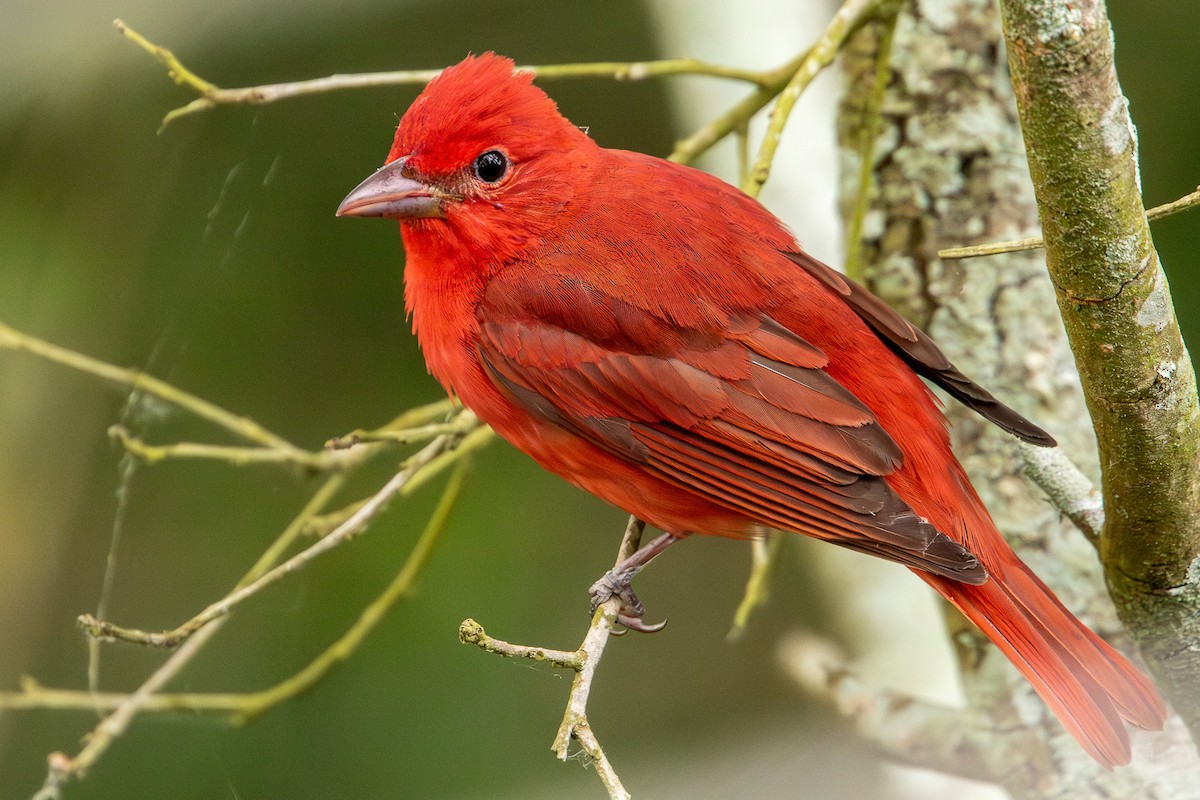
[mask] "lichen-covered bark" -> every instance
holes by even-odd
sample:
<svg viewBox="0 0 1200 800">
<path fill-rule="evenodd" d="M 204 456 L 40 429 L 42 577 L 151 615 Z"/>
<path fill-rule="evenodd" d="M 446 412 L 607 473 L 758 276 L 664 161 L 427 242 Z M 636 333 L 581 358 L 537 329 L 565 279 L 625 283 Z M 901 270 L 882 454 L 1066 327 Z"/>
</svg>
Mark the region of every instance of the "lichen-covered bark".
<svg viewBox="0 0 1200 800">
<path fill-rule="evenodd" d="M 1051 284 L 1038 253 L 1018 253 L 969 261 L 943 262 L 936 257 L 939 248 L 1036 234 L 1037 212 L 1002 45 L 998 15 L 991 0 L 914 0 L 902 11 L 895 33 L 879 136 L 875 142 L 872 198 L 863 229 L 861 249 L 869 286 L 924 327 L 964 371 L 1053 433 L 1072 458 L 1096 475 L 1095 443 Z M 969 627 L 951 615 L 969 707 L 965 722 L 995 730 L 984 754 L 991 776 L 1017 798 L 1126 797 L 1177 797 L 1181 786 L 1200 786 L 1200 768 L 1178 727 L 1164 734 L 1139 737 L 1138 752 L 1155 751 L 1154 760 L 1141 755 L 1132 767 L 1105 774 L 1066 734 L 1007 661 Z M 998 524 L 1025 559 L 1085 621 L 1107 636 L 1118 630 L 1094 548 L 1023 478 L 1017 443 L 953 402 L 947 408 L 957 451 Z M 876 31 L 864 31 L 845 61 L 849 83 L 840 121 L 844 211 L 849 217 L 859 192 L 860 132 L 875 72 Z"/>
<path fill-rule="evenodd" d="M 1113 39 L 1103 0 L 1004 0 L 1002 4 L 1010 62 L 1046 244 L 1046 257 L 1099 442 L 1106 524 L 1101 541 L 1102 560 L 1118 610 L 1138 641 L 1171 702 L 1196 736 L 1200 737 L 1200 421 L 1194 372 L 1176 321 L 1167 282 L 1155 252 L 1141 203 L 1135 135 L 1113 65 Z"/>
</svg>

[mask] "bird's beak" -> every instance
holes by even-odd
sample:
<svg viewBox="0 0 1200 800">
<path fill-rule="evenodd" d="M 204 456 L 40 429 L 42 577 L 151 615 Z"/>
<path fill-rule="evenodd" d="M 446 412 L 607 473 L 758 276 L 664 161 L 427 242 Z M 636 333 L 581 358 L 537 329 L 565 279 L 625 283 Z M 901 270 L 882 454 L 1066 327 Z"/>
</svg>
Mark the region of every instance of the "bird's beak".
<svg viewBox="0 0 1200 800">
<path fill-rule="evenodd" d="M 336 216 L 373 217 L 404 219 L 443 217 L 443 202 L 447 197 L 433 187 L 410 178 L 403 174 L 407 157 L 402 157 L 380 168 L 349 193 L 336 210 Z"/>
</svg>

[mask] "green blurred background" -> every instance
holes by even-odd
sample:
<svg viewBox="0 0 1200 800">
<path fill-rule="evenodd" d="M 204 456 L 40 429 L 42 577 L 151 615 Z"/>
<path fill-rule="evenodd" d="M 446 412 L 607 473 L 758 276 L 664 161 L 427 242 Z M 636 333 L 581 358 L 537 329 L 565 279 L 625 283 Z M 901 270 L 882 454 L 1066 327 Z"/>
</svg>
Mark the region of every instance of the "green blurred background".
<svg viewBox="0 0 1200 800">
<path fill-rule="evenodd" d="M 336 220 L 331 213 L 345 193 L 383 159 L 396 121 L 417 89 L 363 90 L 205 113 L 155 133 L 164 112 L 192 98 L 109 25 L 119 15 L 218 85 L 238 86 L 343 72 L 441 66 L 490 48 L 527 63 L 655 58 L 659 53 L 649 13 L 638 3 L 479 2 L 193 3 L 5 1 L 0 45 L 0 321 L 113 363 L 141 367 L 310 447 L 354 428 L 381 424 L 403 408 L 441 396 L 423 368 L 402 311 L 400 238 L 392 224 Z M 586 624 L 586 587 L 609 565 L 625 516 L 538 470 L 505 444 L 495 444 L 476 460 L 465 492 L 415 596 L 392 613 L 354 656 L 313 691 L 240 730 L 185 714 L 141 717 L 69 798 L 598 797 L 599 783 L 579 765 L 560 766 L 547 751 L 569 686 L 566 676 L 489 656 L 457 643 L 457 624 L 469 615 L 510 640 L 573 648 Z M 793 549 L 777 574 L 771 605 L 736 645 L 723 641 L 746 574 L 746 546 L 719 540 L 683 546 L 638 582 L 652 614 L 671 617 L 666 634 L 615 641 L 594 691 L 593 723 L 634 795 L 650 797 L 901 797 L 838 721 L 807 705 L 774 664 L 780 632 L 820 624 L 822 599 L 806 596 L 804 559 Z M 208 426 L 158 407 L 126 411 L 122 392 L 22 354 L 0 353 L 0 689 L 14 688 L 25 673 L 53 686 L 84 686 L 87 651 L 73 617 L 95 609 L 113 536 L 120 455 L 104 432 L 124 416 L 149 441 L 220 440 Z M 281 469 L 170 463 L 138 470 L 130 482 L 108 617 L 140 628 L 170 628 L 225 592 L 305 500 L 316 484 Z M 257 689 L 293 673 L 342 632 L 397 570 L 437 497 L 432 487 L 394 509 L 364 536 L 247 604 L 175 686 L 211 691 Z M 1174 199 L 1200 182 L 1200 12 L 1190 4 L 1113 0 L 1121 75 L 1139 129 L 1147 204 Z M 547 86 L 566 114 L 606 145 L 664 154 L 684 131 L 671 129 L 672 83 L 586 80 Z M 0 714 L 0 797 L 24 797 L 40 785 L 49 751 L 76 752 L 94 713 L 31 711 Z M 1195 350 L 1200 229 L 1195 212 L 1156 223 L 1155 235 Z M 109 647 L 102 662 L 102 686 L 129 690 L 162 656 L 130 647 Z"/>
</svg>

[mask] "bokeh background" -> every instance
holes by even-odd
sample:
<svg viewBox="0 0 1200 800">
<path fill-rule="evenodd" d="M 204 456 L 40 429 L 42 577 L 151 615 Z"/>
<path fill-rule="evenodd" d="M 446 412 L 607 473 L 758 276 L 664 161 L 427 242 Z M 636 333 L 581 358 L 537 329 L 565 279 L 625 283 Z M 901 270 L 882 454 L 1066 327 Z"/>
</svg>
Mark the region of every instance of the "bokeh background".
<svg viewBox="0 0 1200 800">
<path fill-rule="evenodd" d="M 684 3 L 400 2 L 283 3 L 277 0 L 192 2 L 0 0 L 0 321 L 116 364 L 141 367 L 311 447 L 354 428 L 380 424 L 405 407 L 438 398 L 402 315 L 400 240 L 392 224 L 334 220 L 332 209 L 380 161 L 415 88 L 363 90 L 205 113 L 156 133 L 162 114 L 192 97 L 110 27 L 116 15 L 175 52 L 199 74 L 220 85 L 237 86 L 346 72 L 446 65 L 472 51 L 495 49 L 526 63 L 724 55 L 733 29 Z M 585 588 L 609 565 L 625 517 L 541 471 L 504 444 L 479 455 L 445 537 L 412 597 L 315 690 L 240 730 L 187 714 L 142 716 L 69 798 L 599 797 L 599 783 L 578 764 L 562 766 L 548 752 L 568 688 L 567 676 L 486 655 L 456 642 L 457 623 L 469 615 L 509 640 L 573 648 L 586 624 Z M 593 697 L 593 723 L 634 795 L 649 797 L 917 797 L 906 776 L 881 766 L 834 717 L 808 704 L 777 666 L 776 645 L 789 630 L 822 629 L 834 599 L 807 591 L 805 550 L 789 548 L 775 578 L 771 604 L 735 645 L 724 640 L 747 571 L 744 544 L 696 540 L 638 579 L 641 595 L 672 624 L 662 636 L 625 638 L 610 645 Z M 120 457 L 104 431 L 124 416 L 150 441 L 214 440 L 213 430 L 178 413 L 152 408 L 126 409 L 123 392 L 27 355 L 0 351 L 0 689 L 14 689 L 23 674 L 55 686 L 84 686 L 87 649 L 72 620 L 96 607 L 113 538 Z M 300 506 L 316 484 L 282 469 L 170 463 L 138 470 L 129 483 L 108 616 L 149 630 L 171 627 L 225 592 Z M 295 672 L 341 632 L 394 574 L 437 497 L 432 487 L 397 507 L 361 538 L 247 604 L 175 686 L 181 690 L 212 691 L 257 689 Z M 1121 75 L 1141 137 L 1143 182 L 1148 205 L 1179 197 L 1200 183 L 1200 10 L 1165 0 L 1111 0 Z M 547 86 L 566 114 L 604 144 L 664 155 L 683 134 L 680 90 L 701 78 L 630 83 L 580 79 Z M 29 711 L 0 714 L 0 797 L 27 796 L 40 784 L 50 751 L 74 752 L 97 717 L 85 712 Z M 1194 352 L 1198 344 L 1200 211 L 1157 222 L 1154 230 Z M 807 43 L 807 27 L 782 25 L 767 4 L 739 6 L 747 65 L 764 64 L 754 31 Z M 162 656 L 129 647 L 110 647 L 101 664 L 105 688 L 131 689 Z M 832 189 L 813 189 L 807 173 L 776 172 L 771 196 L 802 193 L 832 220 Z M 684 54 L 675 49 L 682 27 L 712 38 Z M 825 4 L 811 3 L 814 29 L 829 15 Z"/>
</svg>

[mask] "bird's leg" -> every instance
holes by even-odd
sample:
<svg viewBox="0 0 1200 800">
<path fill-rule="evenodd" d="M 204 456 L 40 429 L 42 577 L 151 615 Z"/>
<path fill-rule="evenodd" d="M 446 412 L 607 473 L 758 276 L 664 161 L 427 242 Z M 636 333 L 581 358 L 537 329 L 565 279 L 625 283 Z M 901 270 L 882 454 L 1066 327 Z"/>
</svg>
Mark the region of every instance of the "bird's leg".
<svg viewBox="0 0 1200 800">
<path fill-rule="evenodd" d="M 592 612 L 610 598 L 617 597 L 623 602 L 616 621 L 630 630 L 647 633 L 657 632 L 665 626 L 666 621 L 652 625 L 645 624 L 642 620 L 646 608 L 634 592 L 631 585 L 632 578 L 655 557 L 682 538 L 669 533 L 663 533 L 619 563 L 592 585 L 589 591 Z"/>
</svg>

